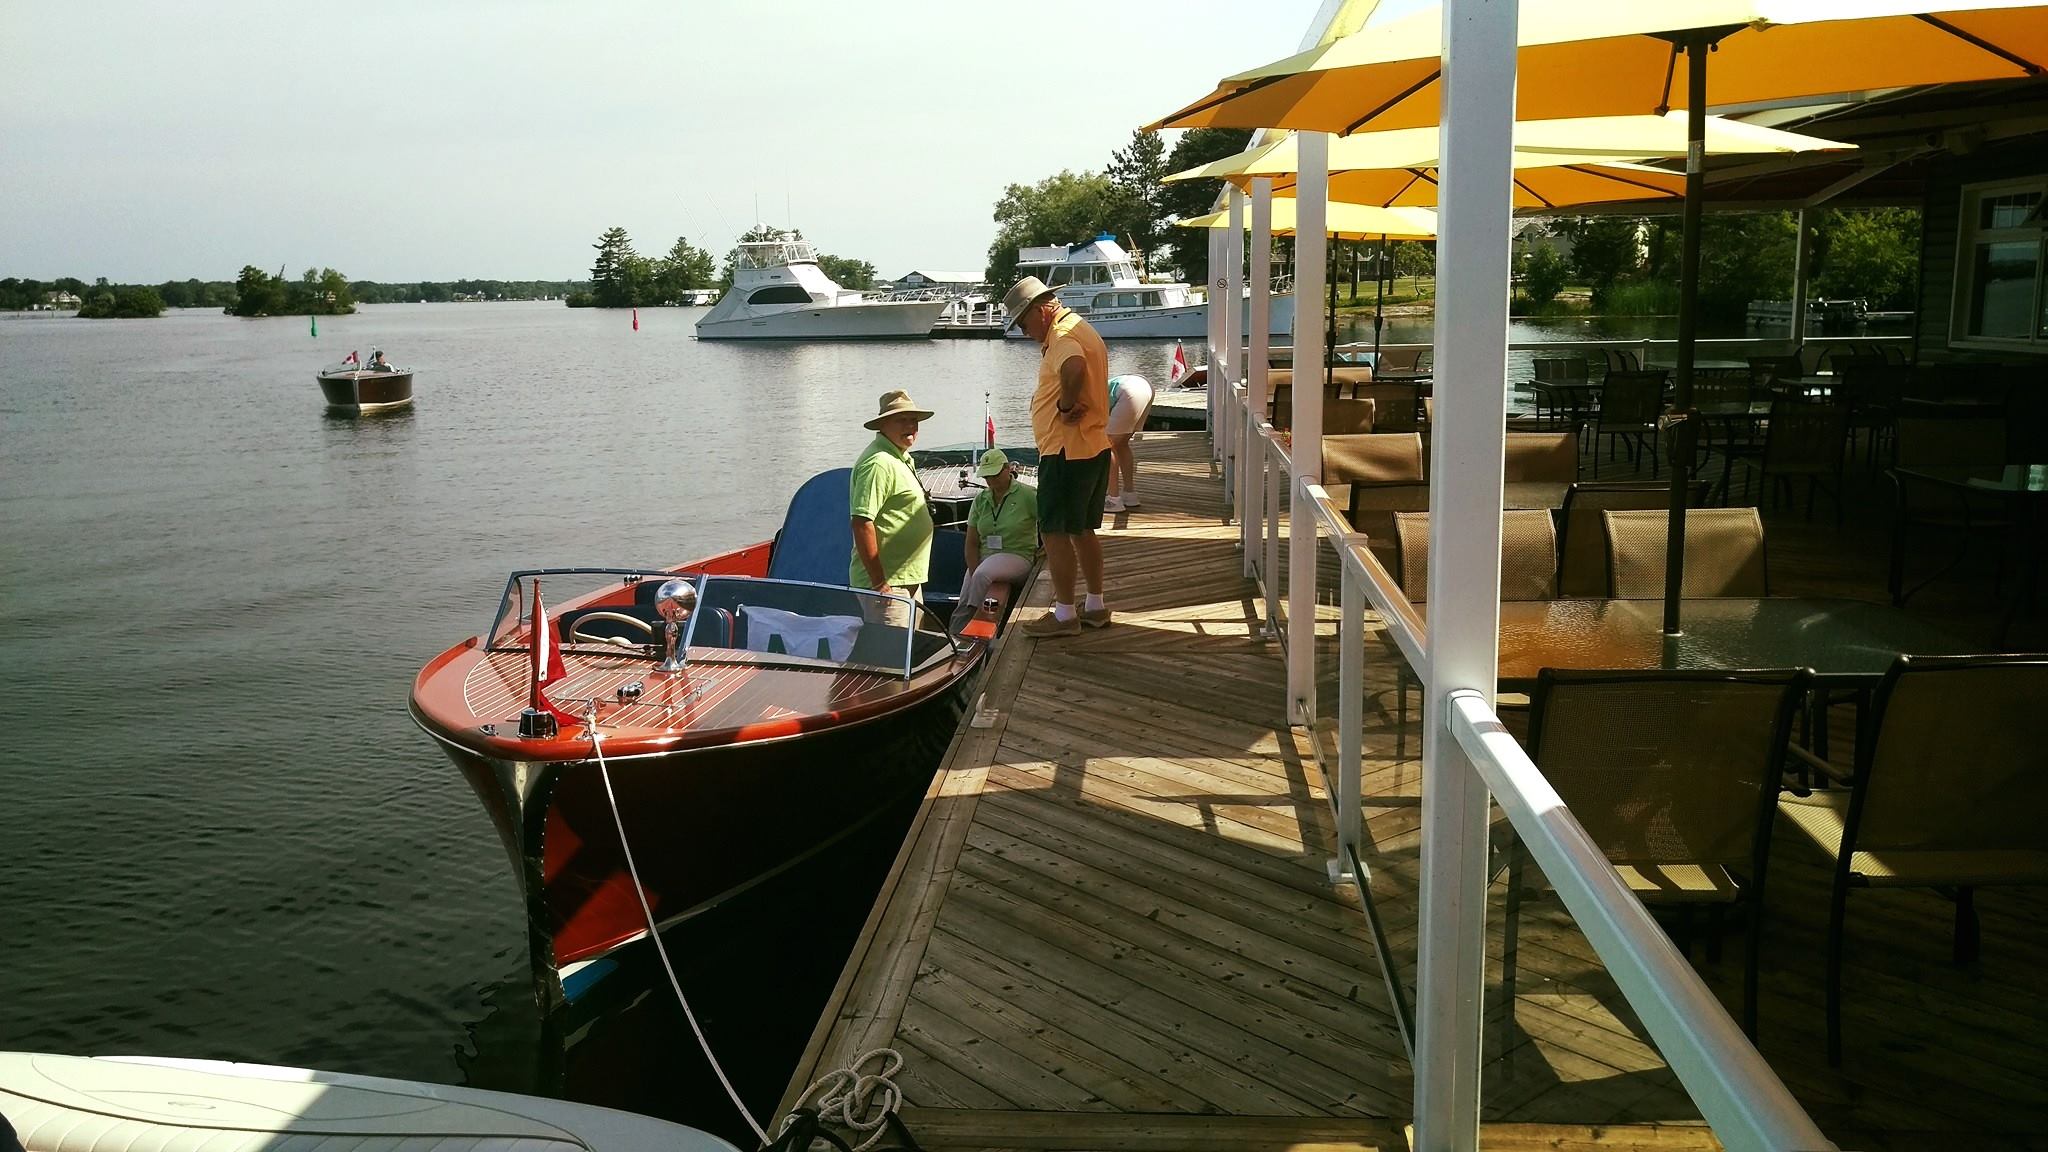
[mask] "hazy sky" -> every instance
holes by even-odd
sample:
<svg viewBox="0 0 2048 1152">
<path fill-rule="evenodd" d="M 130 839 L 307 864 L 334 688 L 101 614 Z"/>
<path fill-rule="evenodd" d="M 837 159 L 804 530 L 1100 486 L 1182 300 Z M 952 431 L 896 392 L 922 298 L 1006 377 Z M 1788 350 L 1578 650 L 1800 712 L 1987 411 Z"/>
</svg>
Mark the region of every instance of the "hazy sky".
<svg viewBox="0 0 2048 1152">
<path fill-rule="evenodd" d="M 650 256 L 683 235 L 720 253 L 756 218 L 796 224 L 825 251 L 868 259 L 887 277 L 919 265 L 979 270 L 992 234 L 991 207 L 1005 184 L 1103 164 L 1136 126 L 1206 92 L 1218 77 L 1294 52 L 1318 5 L 1315 0 L 1242 0 L 788 3 L 410 2 L 161 4 L 0 1 L 0 275 L 154 282 L 172 278 L 232 279 L 241 267 L 335 266 L 356 280 L 584 277 L 598 233 L 616 223 Z"/>
</svg>

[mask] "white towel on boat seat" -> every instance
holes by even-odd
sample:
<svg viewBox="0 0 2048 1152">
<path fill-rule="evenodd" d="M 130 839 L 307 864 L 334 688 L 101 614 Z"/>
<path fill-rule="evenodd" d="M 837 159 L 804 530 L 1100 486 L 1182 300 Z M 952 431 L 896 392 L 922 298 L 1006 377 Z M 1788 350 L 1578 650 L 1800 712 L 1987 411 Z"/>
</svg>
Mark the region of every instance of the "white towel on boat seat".
<svg viewBox="0 0 2048 1152">
<path fill-rule="evenodd" d="M 859 616 L 813 616 L 747 604 L 741 609 L 747 622 L 745 644 L 750 651 L 777 652 L 797 656 L 843 662 L 849 659 L 863 621 Z"/>
</svg>

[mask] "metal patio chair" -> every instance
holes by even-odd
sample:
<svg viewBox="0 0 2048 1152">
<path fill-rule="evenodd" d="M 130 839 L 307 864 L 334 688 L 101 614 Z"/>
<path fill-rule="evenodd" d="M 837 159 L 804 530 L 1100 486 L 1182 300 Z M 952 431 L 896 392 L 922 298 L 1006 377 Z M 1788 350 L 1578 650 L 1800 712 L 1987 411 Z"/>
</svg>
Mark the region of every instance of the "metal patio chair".
<svg viewBox="0 0 2048 1152">
<path fill-rule="evenodd" d="M 1687 598 L 1760 597 L 1768 595 L 1767 563 L 1763 525 L 1755 507 L 1690 509 L 1686 515 L 1682 595 Z M 1610 594 L 1616 599 L 1658 599 L 1664 595 L 1668 534 L 1668 511 L 1656 510 L 1600 512 L 1606 531 Z"/>
</svg>

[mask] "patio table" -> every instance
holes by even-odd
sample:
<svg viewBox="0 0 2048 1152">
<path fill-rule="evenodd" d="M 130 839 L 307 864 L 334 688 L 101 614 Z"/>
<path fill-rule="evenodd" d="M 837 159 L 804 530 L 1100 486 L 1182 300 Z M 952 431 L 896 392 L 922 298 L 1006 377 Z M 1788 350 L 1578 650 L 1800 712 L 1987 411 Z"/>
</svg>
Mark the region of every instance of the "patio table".
<svg viewBox="0 0 2048 1152">
<path fill-rule="evenodd" d="M 1422 511 L 1428 508 L 1428 484 L 1424 482 L 1409 483 L 1381 483 L 1354 485 L 1351 490 L 1351 498 L 1357 511 Z M 1569 484 L 1558 482 L 1510 482 L 1503 485 L 1503 510 L 1555 510 L 1562 507 Z"/>
<path fill-rule="evenodd" d="M 1750 366 L 1747 360 L 1716 359 L 1694 359 L 1694 371 L 1748 371 Z M 1678 366 L 1676 361 L 1646 361 L 1645 368 L 1652 370 L 1661 370 L 1675 372 Z"/>
<path fill-rule="evenodd" d="M 1686 631 L 1674 638 L 1663 635 L 1661 600 L 1568 599 L 1501 603 L 1499 685 L 1502 690 L 1529 691 L 1542 668 L 1707 669 L 1812 668 L 1822 684 L 1866 687 L 1881 677 L 1899 654 L 1959 654 L 1976 647 L 1934 624 L 1885 605 L 1853 600 L 1796 598 L 1718 598 L 1683 600 L 1681 615 Z"/>
<path fill-rule="evenodd" d="M 2048 464 L 2014 465 L 1994 465 L 1894 467 L 1894 474 L 1903 478 L 2007 500 L 2013 505 L 2012 528 L 2022 557 L 2022 576 L 2014 601 L 2005 612 L 2000 631 L 2001 641 L 2014 619 L 2035 600 L 2043 558 L 2042 535 L 2048 524 L 2041 514 L 2042 505 L 2048 502 Z"/>
</svg>

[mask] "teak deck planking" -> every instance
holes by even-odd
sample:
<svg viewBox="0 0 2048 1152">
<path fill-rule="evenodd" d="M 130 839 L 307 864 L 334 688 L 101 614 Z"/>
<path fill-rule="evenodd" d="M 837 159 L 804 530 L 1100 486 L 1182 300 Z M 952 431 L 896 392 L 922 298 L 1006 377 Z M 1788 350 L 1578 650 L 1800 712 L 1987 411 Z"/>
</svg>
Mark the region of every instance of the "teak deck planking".
<svg viewBox="0 0 2048 1152">
<path fill-rule="evenodd" d="M 904 1054 L 905 1121 L 927 1149 L 1404 1149 L 1413 1082 L 1354 888 L 1329 883 L 1330 809 L 1309 733 L 1280 725 L 1284 667 L 1223 516 L 1201 433 L 1152 434 L 1139 442 L 1145 506 L 1104 523 L 1114 628 L 1037 643 L 1013 629 L 998 644 L 982 695 L 995 723 L 959 731 L 782 1102 L 785 1111 L 817 1076 L 879 1046 Z M 1852 895 L 1843 1069 L 1829 1070 L 1822 1055 L 1821 947 L 1829 874 L 1781 825 L 1766 906 L 1760 1048 L 1820 1124 L 1845 1147 L 2048 1147 L 2047 999 L 2033 979 L 2048 958 L 2043 898 L 2033 892 L 1980 892 L 1984 959 L 1966 969 L 1949 965 L 1947 903 L 1929 892 Z M 1524 897 L 1518 944 L 1518 992 L 1509 1028 L 1499 1018 L 1502 884 L 1492 892 L 1484 1110 L 1487 1148 L 1709 1148 L 1717 1145 L 1585 942 L 1554 899 Z M 1369 637 L 1366 782 L 1370 891 L 1414 991 L 1420 702 L 1410 682 L 1406 726 L 1396 722 L 1395 653 Z M 1854 518 L 1847 529 L 1770 515 L 1774 592 L 1878 597 L 1884 570 L 1881 532 Z M 1728 1005 L 1740 1004 L 1742 925 L 1731 925 L 1715 962 L 1696 949 L 1696 964 Z M 1327 605 L 1319 639 L 1323 712 L 1334 712 L 1334 643 Z M 1966 593 L 1935 592 L 1930 603 L 1977 627 Z M 1832 725 L 1835 758 L 1846 763 L 1854 736 L 1843 707 Z M 1050 599 L 1041 579 L 1019 619 Z"/>
</svg>

